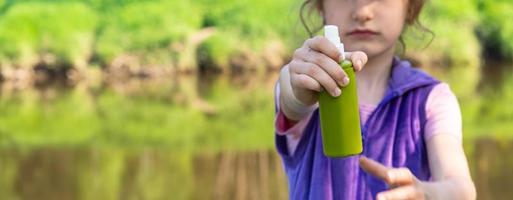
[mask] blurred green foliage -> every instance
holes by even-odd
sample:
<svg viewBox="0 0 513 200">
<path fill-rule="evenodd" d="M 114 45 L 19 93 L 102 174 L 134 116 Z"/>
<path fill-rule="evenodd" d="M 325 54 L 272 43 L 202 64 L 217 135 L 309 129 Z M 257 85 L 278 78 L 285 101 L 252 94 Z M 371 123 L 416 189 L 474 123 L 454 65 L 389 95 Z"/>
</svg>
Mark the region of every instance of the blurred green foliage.
<svg viewBox="0 0 513 200">
<path fill-rule="evenodd" d="M 0 58 L 6 62 L 12 62 L 23 67 L 31 67 L 37 63 L 43 56 L 54 56 L 58 61 L 55 66 L 59 64 L 85 67 L 88 62 L 88 58 L 93 51 L 94 33 L 98 21 L 97 16 L 93 10 L 88 6 L 78 2 L 60 3 L 34 2 L 12 4 L 0 17 Z"/>
<path fill-rule="evenodd" d="M 513 2 L 509 0 L 480 0 L 478 4 L 479 11 L 482 13 L 478 32 L 482 38 L 485 47 L 497 55 L 491 55 L 494 57 L 501 57 L 509 59 L 513 59 L 513 25 L 510 20 L 513 19 Z"/>
<path fill-rule="evenodd" d="M 244 55 L 249 65 L 261 65 L 265 53 L 271 51 L 284 60 L 307 36 L 298 19 L 300 2 L 289 0 L 240 0 L 206 0 L 184 1 L 145 0 L 141 1 L 127 0 L 73 0 L 69 1 L 57 0 L 5 0 L 0 3 L 0 61 L 4 64 L 25 67 L 30 67 L 50 57 L 58 64 L 65 66 L 82 66 L 96 62 L 103 66 L 109 66 L 115 58 L 125 55 L 135 56 L 142 64 L 158 64 L 163 66 L 192 65 L 202 64 L 206 67 L 226 68 L 234 64 L 229 60 L 238 55 Z M 482 45 L 494 50 L 504 58 L 513 58 L 513 26 L 506 20 L 512 17 L 513 2 L 505 0 L 498 1 L 486 0 L 462 0 L 448 1 L 434 0 L 429 2 L 421 18 L 425 25 L 435 33 L 436 37 L 427 51 L 419 51 L 433 57 L 464 65 L 476 65 Z M 407 39 L 408 47 L 415 55 L 431 36 L 425 34 L 419 46 L 417 37 Z M 214 27 L 214 33 L 197 44 L 191 44 L 191 39 L 205 27 Z M 280 42 L 282 48 L 269 48 L 269 42 Z M 183 63 L 180 54 L 192 54 L 185 57 L 192 57 Z M 478 31 L 480 38 L 475 36 Z"/>
<path fill-rule="evenodd" d="M 98 34 L 97 45 L 97 53 L 99 57 L 104 60 L 109 61 L 115 57 L 124 53 L 134 53 L 138 54 L 144 58 L 149 56 L 155 50 L 169 48 L 169 45 L 174 42 L 182 42 L 186 40 L 186 37 L 201 28 L 202 19 L 201 10 L 190 1 L 137 1 L 133 2 L 124 2 L 111 9 L 104 8 L 106 13 L 102 13 L 102 23 Z"/>
<path fill-rule="evenodd" d="M 117 57 L 124 55 L 134 55 L 143 64 L 159 64 L 163 66 L 176 66 L 183 53 L 195 54 L 198 47 L 205 52 L 204 61 L 219 67 L 225 67 L 229 64 L 226 60 L 235 53 L 244 53 L 251 52 L 258 56 L 266 42 L 276 38 L 282 41 L 292 38 L 287 35 L 287 22 L 282 20 L 293 1 L 288 0 L 272 1 L 210 1 L 206 0 L 188 1 L 132 1 L 128 0 L 106 1 L 99 0 L 63 1 L 33 0 L 29 1 L 13 0 L 4 4 L 0 18 L 0 53 L 3 63 L 23 67 L 31 67 L 42 60 L 43 56 L 48 54 L 56 57 L 57 61 L 75 66 L 84 62 L 95 62 L 107 66 Z M 211 39 L 189 47 L 191 38 L 202 29 L 208 27 L 215 27 L 215 34 Z M 154 57 L 157 50 L 167 52 Z M 194 48 L 193 51 L 184 51 L 184 48 Z M 196 63 L 184 63 L 190 65 Z"/>
<path fill-rule="evenodd" d="M 414 58 L 420 62 L 425 68 L 442 68 L 441 73 L 434 73 L 439 78 L 450 83 L 454 91 L 461 97 L 467 97 L 472 96 L 480 78 L 479 73 L 479 68 L 481 65 L 481 47 L 474 31 L 479 23 L 480 14 L 477 9 L 476 4 L 471 0 L 464 0 L 442 1 L 437 0 L 435 1 L 429 1 L 420 18 L 421 23 L 432 32 L 432 36 L 430 33 L 418 28 L 410 28 L 405 35 L 407 46 L 406 55 Z M 460 84 L 464 82 L 467 84 Z"/>
</svg>

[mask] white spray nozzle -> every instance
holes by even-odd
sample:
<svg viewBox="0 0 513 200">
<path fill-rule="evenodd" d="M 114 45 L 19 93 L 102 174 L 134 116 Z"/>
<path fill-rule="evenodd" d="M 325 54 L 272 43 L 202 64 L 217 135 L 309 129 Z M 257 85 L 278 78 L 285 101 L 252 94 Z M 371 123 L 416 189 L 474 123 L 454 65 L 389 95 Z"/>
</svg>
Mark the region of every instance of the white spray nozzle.
<svg viewBox="0 0 513 200">
<path fill-rule="evenodd" d="M 335 45 L 340 52 L 342 56 L 342 59 L 345 59 L 344 50 L 344 46 L 340 39 L 339 34 L 338 27 L 334 25 L 327 25 L 325 26 L 324 27 L 324 35 L 331 43 Z"/>
</svg>

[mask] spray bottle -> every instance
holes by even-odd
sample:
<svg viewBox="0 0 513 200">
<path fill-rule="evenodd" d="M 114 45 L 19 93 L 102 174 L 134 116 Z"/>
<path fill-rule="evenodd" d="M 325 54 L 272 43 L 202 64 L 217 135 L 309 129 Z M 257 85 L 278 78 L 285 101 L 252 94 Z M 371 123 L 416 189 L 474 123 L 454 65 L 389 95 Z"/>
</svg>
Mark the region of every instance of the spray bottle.
<svg viewBox="0 0 513 200">
<path fill-rule="evenodd" d="M 342 157 L 356 155 L 362 152 L 362 142 L 357 92 L 355 73 L 352 66 L 352 63 L 344 58 L 340 65 L 348 76 L 350 83 L 341 89 L 342 92 L 340 96 L 336 97 L 331 96 L 328 92 L 324 91 L 320 93 L 319 99 L 319 103 L 322 138 L 324 154 L 329 157 Z M 324 27 L 325 37 L 339 49 L 344 56 L 344 47 L 340 40 L 338 26 L 328 25 Z"/>
</svg>

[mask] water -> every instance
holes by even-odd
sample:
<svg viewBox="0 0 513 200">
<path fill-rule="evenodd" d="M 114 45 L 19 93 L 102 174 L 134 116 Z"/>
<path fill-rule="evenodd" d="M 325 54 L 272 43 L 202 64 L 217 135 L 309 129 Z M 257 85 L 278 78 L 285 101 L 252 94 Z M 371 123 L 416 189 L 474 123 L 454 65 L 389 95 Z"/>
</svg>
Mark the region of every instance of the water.
<svg viewBox="0 0 513 200">
<path fill-rule="evenodd" d="M 25 152 L 13 150 L 1 152 L 3 163 L 7 164 L 2 167 L 2 199 L 132 199 L 283 199 L 287 197 L 286 181 L 282 173 L 280 161 L 272 151 L 223 152 L 194 154 L 187 152 L 177 152 L 171 149 L 160 149 L 144 148 L 140 149 L 96 148 L 72 148 L 46 148 Z"/>
<path fill-rule="evenodd" d="M 513 150 L 513 140 L 500 140 L 489 138 L 481 138 L 469 143 L 465 145 L 468 146 L 473 145 L 473 151 L 467 153 L 467 157 L 469 160 L 472 173 L 472 177 L 476 185 L 478 194 L 478 199 L 511 199 L 513 196 L 513 192 L 510 187 L 513 183 L 513 157 L 510 155 Z"/>
<path fill-rule="evenodd" d="M 168 148 L 116 148 L 96 147 L 48 148 L 26 149 L 3 149 L 0 153 L 0 195 L 1 199 L 134 199 L 287 199 L 287 184 L 280 160 L 273 149 L 266 149 L 247 151 L 238 151 L 226 150 L 213 153 L 209 152 L 194 153 L 187 151 L 178 151 Z M 467 151 L 473 178 L 478 189 L 478 199 L 509 199 L 513 194 L 510 187 L 513 183 L 513 159 L 510 155 L 513 149 L 513 139 L 503 143 L 490 138 L 464 142 L 466 146 L 474 146 L 474 151 Z"/>
<path fill-rule="evenodd" d="M 218 199 L 287 199 L 287 183 L 280 160 L 274 149 L 272 124 L 274 113 L 272 92 L 277 73 L 267 74 L 248 74 L 236 76 L 178 76 L 163 80 L 135 80 L 79 84 L 65 87 L 52 85 L 19 89 L 4 83 L 0 92 L 0 199 Z M 494 132 L 474 136 L 471 128 L 466 128 L 471 136 L 464 140 L 464 144 L 472 174 L 478 190 L 478 199 L 506 199 L 513 196 L 513 190 L 509 189 L 513 182 L 513 158 L 510 154 L 513 150 L 513 139 L 502 134 L 495 136 Z M 481 130 L 500 130 L 511 133 L 510 126 L 489 127 L 478 123 L 472 123 Z M 471 102 L 461 102 L 464 114 L 474 110 Z M 499 124 L 506 124 L 487 113 L 488 118 Z M 504 113 L 499 113 L 500 120 L 509 120 Z M 492 109 L 487 107 L 480 107 L 476 110 Z"/>
</svg>

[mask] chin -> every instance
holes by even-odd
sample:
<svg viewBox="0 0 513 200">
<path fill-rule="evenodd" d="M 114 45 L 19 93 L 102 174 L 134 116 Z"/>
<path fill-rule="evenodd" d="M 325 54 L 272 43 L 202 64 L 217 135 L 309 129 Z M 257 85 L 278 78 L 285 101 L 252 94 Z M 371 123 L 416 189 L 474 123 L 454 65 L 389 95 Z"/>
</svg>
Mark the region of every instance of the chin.
<svg viewBox="0 0 513 200">
<path fill-rule="evenodd" d="M 345 52 L 346 51 L 351 51 L 349 52 L 357 51 L 361 51 L 365 53 L 369 57 L 373 56 L 374 55 L 378 54 L 378 53 L 381 49 L 381 48 L 369 45 L 356 45 L 354 46 L 346 46 Z"/>
</svg>

